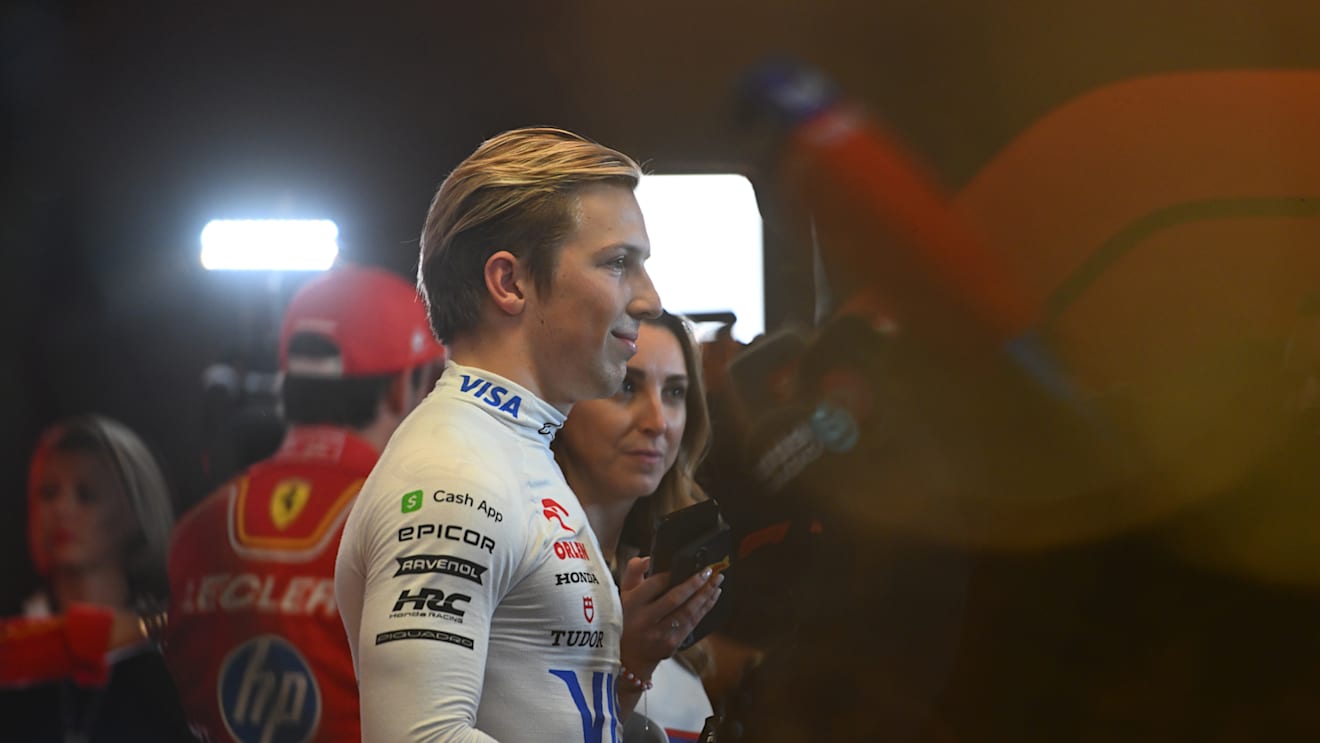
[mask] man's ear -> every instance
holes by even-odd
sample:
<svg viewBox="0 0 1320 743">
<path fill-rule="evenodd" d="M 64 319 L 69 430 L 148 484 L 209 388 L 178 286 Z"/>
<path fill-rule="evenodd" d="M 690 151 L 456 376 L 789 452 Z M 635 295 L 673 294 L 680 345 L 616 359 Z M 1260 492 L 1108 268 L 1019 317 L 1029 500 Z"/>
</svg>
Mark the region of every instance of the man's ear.
<svg viewBox="0 0 1320 743">
<path fill-rule="evenodd" d="M 484 266 L 484 279 L 488 293 L 494 303 L 500 310 L 509 315 L 519 315 L 525 306 L 526 298 L 524 291 L 525 272 L 518 258 L 508 251 L 497 251 L 489 257 Z"/>
</svg>

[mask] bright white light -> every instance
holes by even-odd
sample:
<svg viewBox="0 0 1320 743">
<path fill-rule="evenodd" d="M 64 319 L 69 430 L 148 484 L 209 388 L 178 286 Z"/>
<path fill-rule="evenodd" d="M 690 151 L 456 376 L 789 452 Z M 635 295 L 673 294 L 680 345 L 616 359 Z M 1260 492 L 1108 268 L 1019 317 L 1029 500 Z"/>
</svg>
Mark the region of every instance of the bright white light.
<svg viewBox="0 0 1320 743">
<path fill-rule="evenodd" d="M 338 253 L 336 224 L 329 220 L 211 220 L 201 232 L 201 263 L 207 270 L 326 270 L 332 265 Z"/>
<path fill-rule="evenodd" d="M 680 313 L 732 311 L 738 316 L 732 335 L 746 343 L 765 330 L 762 222 L 751 183 L 739 174 L 703 174 L 699 175 L 645 175 L 636 191 L 652 244 L 652 256 L 646 265 L 666 309 Z"/>
</svg>

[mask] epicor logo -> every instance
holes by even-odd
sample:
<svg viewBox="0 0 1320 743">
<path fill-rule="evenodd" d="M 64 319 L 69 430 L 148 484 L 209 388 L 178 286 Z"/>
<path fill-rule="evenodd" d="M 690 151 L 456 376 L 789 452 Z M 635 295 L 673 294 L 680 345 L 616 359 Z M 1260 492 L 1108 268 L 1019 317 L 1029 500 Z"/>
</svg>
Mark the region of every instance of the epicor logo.
<svg viewBox="0 0 1320 743">
<path fill-rule="evenodd" d="M 250 640 L 231 651 L 222 663 L 218 677 L 219 699 L 223 721 L 231 736 L 242 743 L 304 743 L 313 739 L 319 723 L 322 704 L 318 685 L 308 663 L 292 645 L 277 635 L 263 635 Z"/>
<path fill-rule="evenodd" d="M 459 525 L 431 524 L 426 524 L 403 526 L 398 530 L 397 541 L 404 542 L 423 539 L 427 537 L 457 541 L 486 551 L 492 555 L 496 544 L 492 538 L 487 537 L 476 531 Z"/>
<path fill-rule="evenodd" d="M 422 490 L 416 490 L 402 495 L 401 513 L 409 513 L 414 512 L 421 508 L 423 502 L 424 494 Z"/>
</svg>

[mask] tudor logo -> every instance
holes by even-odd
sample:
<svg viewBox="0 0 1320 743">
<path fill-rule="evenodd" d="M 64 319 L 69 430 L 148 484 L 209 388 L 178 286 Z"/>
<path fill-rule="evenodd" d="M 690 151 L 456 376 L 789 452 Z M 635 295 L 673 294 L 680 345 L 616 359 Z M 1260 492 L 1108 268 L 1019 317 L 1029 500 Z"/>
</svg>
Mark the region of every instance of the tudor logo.
<svg viewBox="0 0 1320 743">
<path fill-rule="evenodd" d="M 592 623 L 594 619 L 594 599 L 590 596 L 583 596 L 583 612 L 587 622 Z"/>
<path fill-rule="evenodd" d="M 603 648 L 604 631 L 582 630 L 550 630 L 553 647 Z"/>
<path fill-rule="evenodd" d="M 554 500 L 550 498 L 544 498 L 542 501 L 544 517 L 548 520 L 558 521 L 562 529 L 572 532 L 575 531 L 565 523 L 564 518 L 570 516 L 564 507 Z"/>
</svg>

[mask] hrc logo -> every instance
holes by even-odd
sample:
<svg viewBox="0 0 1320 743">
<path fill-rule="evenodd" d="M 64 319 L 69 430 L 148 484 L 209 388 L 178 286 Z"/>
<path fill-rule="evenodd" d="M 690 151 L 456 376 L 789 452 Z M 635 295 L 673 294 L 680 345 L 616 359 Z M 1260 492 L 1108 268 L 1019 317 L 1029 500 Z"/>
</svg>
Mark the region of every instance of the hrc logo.
<svg viewBox="0 0 1320 743">
<path fill-rule="evenodd" d="M 277 635 L 263 635 L 252 639 L 230 652 L 221 667 L 218 680 L 221 715 L 228 731 L 239 743 L 306 743 L 314 738 L 320 719 L 322 703 L 319 688 L 308 663 L 295 648 Z"/>
<path fill-rule="evenodd" d="M 280 480 L 272 489 L 270 501 L 270 514 L 272 521 L 278 530 L 283 531 L 287 529 L 289 525 L 304 509 L 310 499 L 312 485 L 309 481 L 298 478 Z"/>
</svg>

